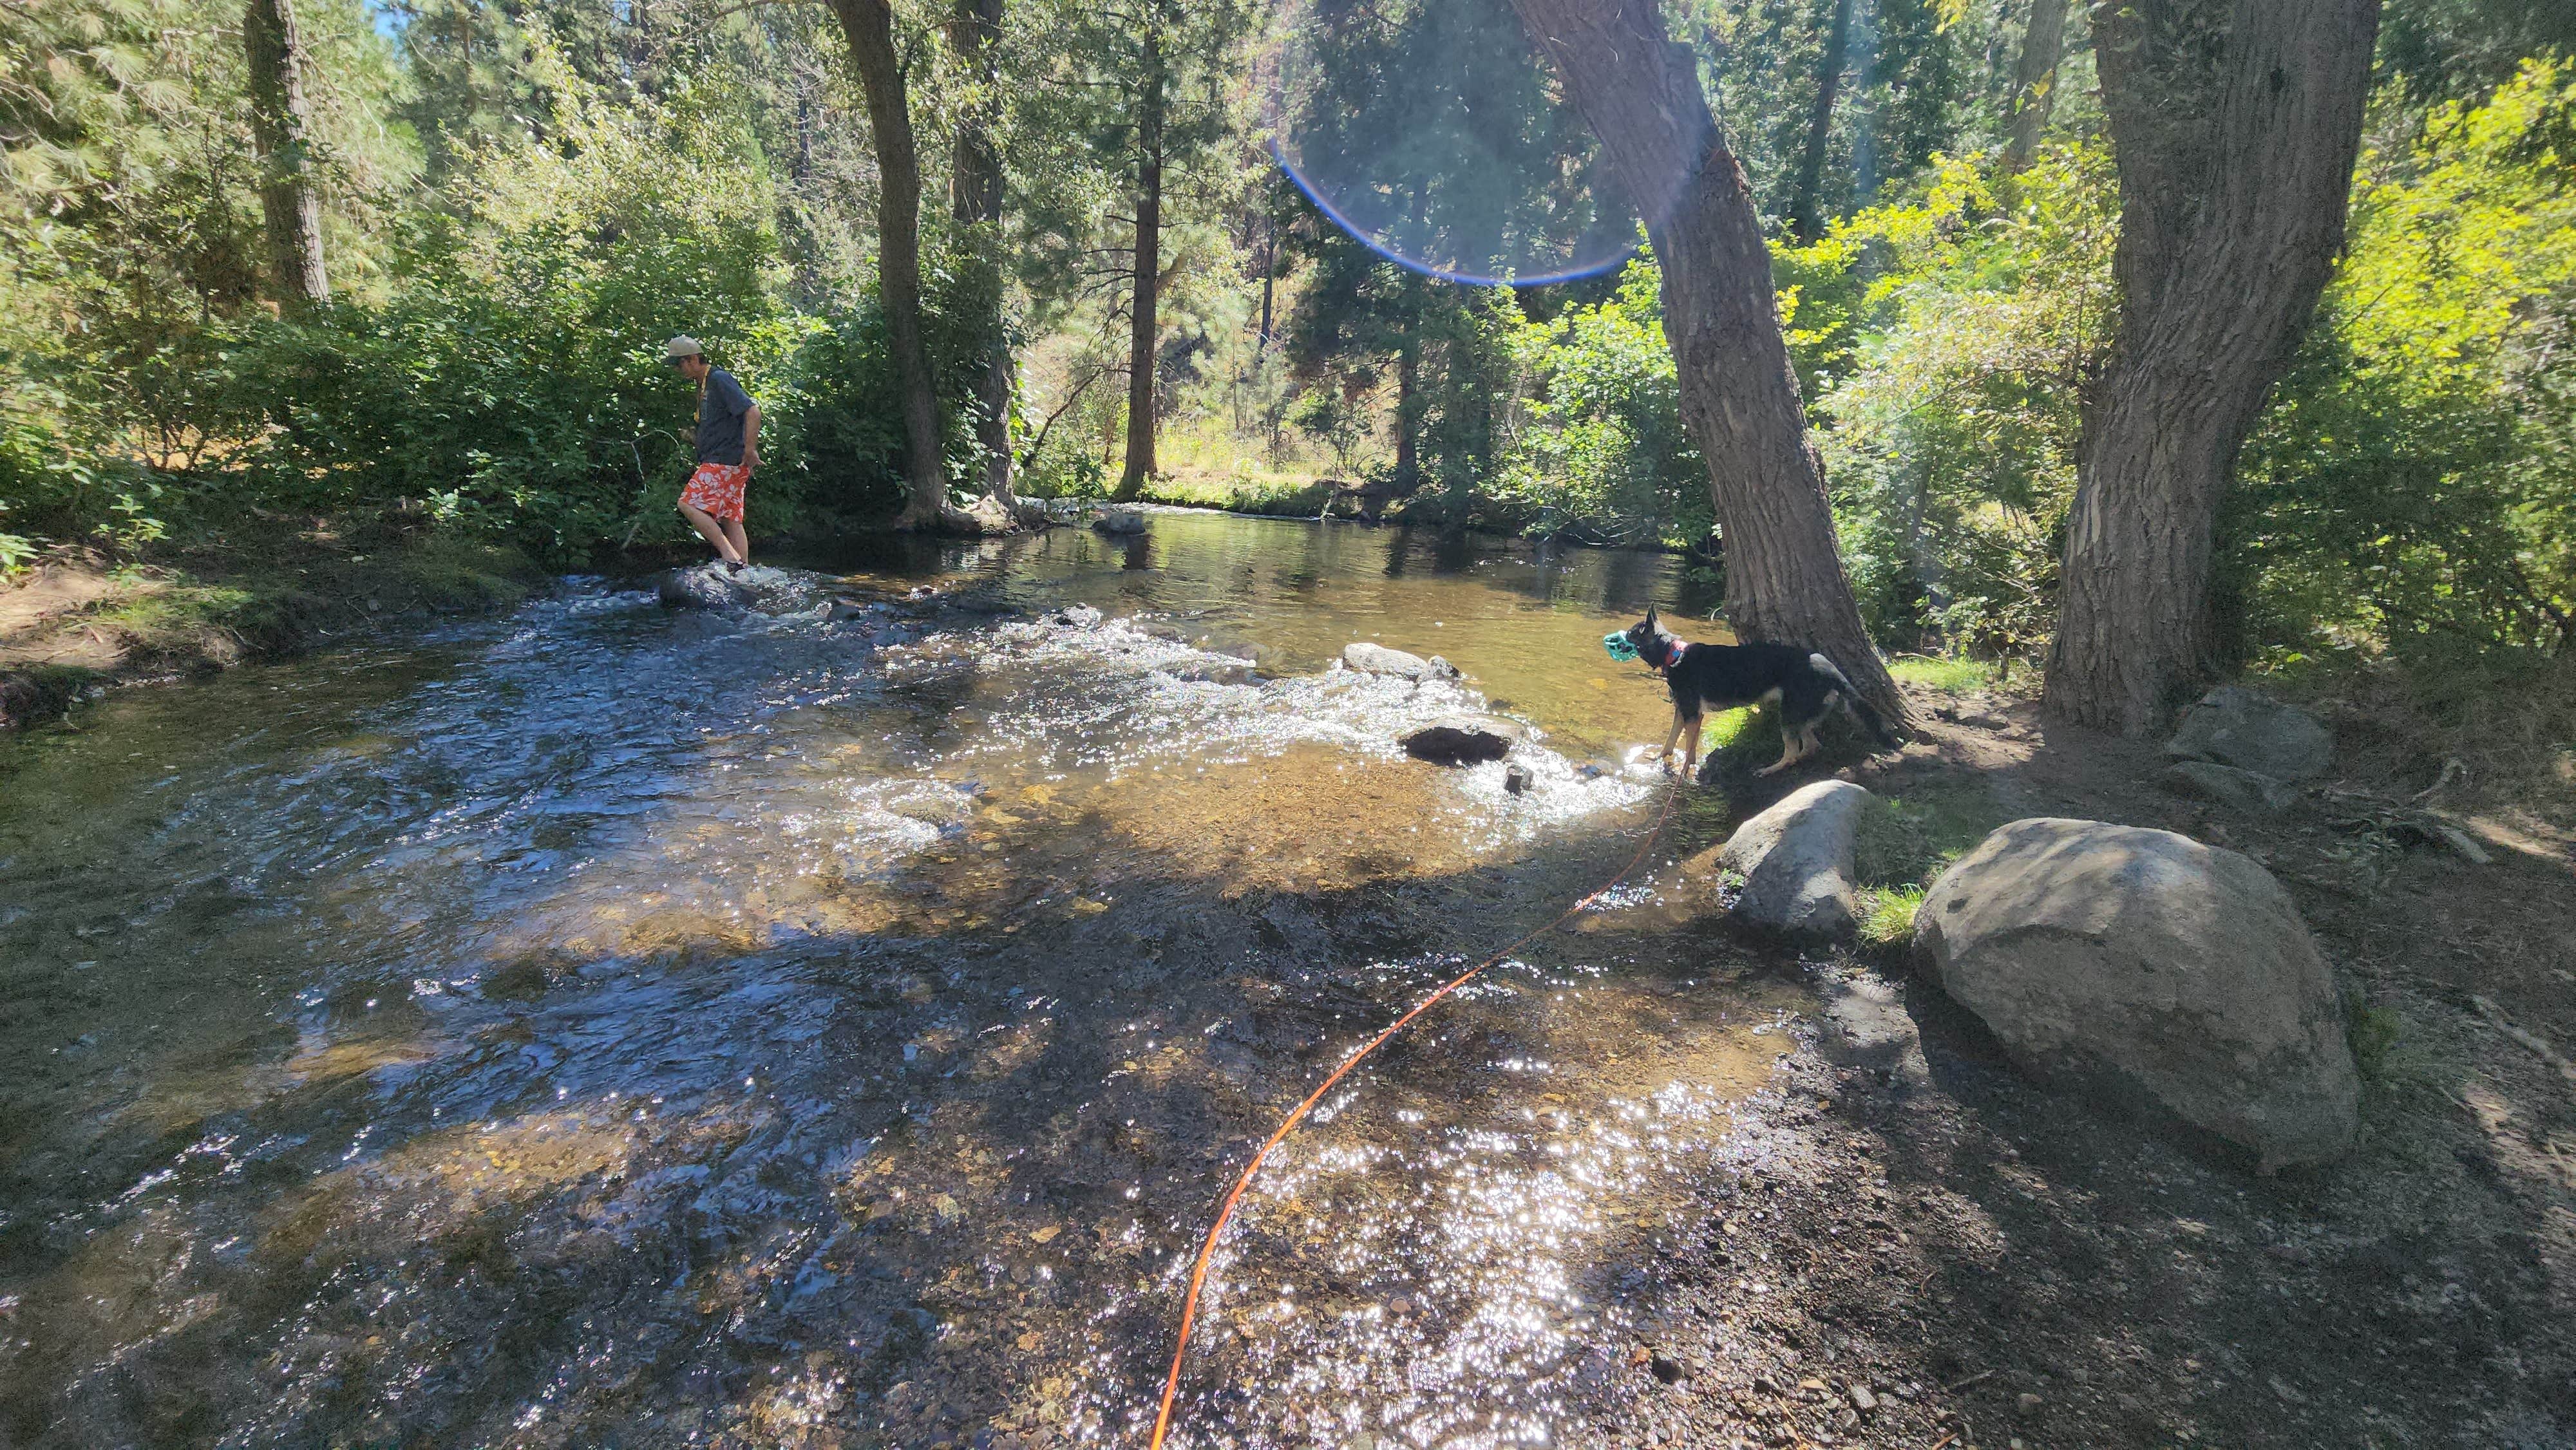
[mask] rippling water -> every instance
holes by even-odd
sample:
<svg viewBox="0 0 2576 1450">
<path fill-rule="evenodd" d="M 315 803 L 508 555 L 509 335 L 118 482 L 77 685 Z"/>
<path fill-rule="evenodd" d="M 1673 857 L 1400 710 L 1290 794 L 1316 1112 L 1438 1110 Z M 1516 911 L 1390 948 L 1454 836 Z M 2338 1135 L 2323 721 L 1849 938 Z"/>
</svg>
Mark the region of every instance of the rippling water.
<svg viewBox="0 0 2576 1450">
<path fill-rule="evenodd" d="M 510 617 L 106 702 L 62 730 L 0 744 L 0 1442 L 33 1445 L 1015 1445 L 1140 1443 L 1198 1234 L 1250 1146 L 1352 1045 L 1431 985 L 1598 883 L 1633 849 L 1660 785 L 1629 758 L 1664 727 L 1660 690 L 1597 646 L 1648 603 L 1701 606 L 1662 558 L 1168 514 L 1136 543 L 1067 532 L 779 572 L 759 614 L 669 614 L 638 590 L 579 580 Z M 1570 1400 L 1619 1353 L 1621 1265 L 1650 1246 L 1689 1174 L 1748 1151 L 1730 1112 L 1765 1080 L 1796 998 L 1654 914 L 1650 900 L 1549 936 L 1385 1050 L 1275 1156 L 1221 1254 L 1185 1388 L 1183 1445 L 1550 1444 Z M 1491 704 L 1539 727 L 1528 794 L 1506 793 L 1501 764 L 1448 772 L 1403 759 L 1393 737 L 1442 713 Z M 1354 637 L 1448 657 L 1468 679 L 1422 687 L 1324 670 Z"/>
</svg>

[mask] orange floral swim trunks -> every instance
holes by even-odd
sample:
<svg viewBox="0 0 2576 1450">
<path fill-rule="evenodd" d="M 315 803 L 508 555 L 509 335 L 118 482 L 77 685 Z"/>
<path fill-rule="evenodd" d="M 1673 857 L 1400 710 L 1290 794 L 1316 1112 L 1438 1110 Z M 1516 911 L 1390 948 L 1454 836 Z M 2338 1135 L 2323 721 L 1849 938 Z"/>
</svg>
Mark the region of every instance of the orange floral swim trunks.
<svg viewBox="0 0 2576 1450">
<path fill-rule="evenodd" d="M 697 465 L 680 498 L 681 503 L 698 509 L 720 520 L 741 521 L 744 517 L 744 499 L 749 470 L 743 466 L 708 462 Z"/>
</svg>

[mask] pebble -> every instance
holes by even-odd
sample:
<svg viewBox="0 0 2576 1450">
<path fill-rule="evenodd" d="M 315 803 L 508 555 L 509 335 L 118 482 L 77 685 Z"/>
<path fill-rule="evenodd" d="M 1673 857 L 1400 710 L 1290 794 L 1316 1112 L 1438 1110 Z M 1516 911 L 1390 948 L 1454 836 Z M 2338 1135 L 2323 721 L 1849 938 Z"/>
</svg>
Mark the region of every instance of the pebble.
<svg viewBox="0 0 2576 1450">
<path fill-rule="evenodd" d="M 2023 1392 L 2017 1396 L 2016 1405 L 2020 1413 L 2027 1414 L 2034 1412 L 2043 1404 L 2042 1398 L 2035 1393 Z"/>
<path fill-rule="evenodd" d="M 1864 1414 L 1875 1411 L 1878 1407 L 1879 1401 L 1865 1385 L 1853 1384 L 1849 1390 L 1849 1397 L 1855 1409 Z"/>
</svg>

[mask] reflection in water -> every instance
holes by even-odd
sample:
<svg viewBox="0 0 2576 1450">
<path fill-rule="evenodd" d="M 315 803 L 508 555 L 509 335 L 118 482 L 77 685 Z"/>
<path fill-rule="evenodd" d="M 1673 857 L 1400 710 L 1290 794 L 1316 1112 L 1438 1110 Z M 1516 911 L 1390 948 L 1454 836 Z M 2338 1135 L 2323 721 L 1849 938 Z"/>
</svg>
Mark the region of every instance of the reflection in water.
<svg viewBox="0 0 2576 1450">
<path fill-rule="evenodd" d="M 0 743 L 0 1406 L 0 1440 L 22 1445 L 365 1443 L 867 1445 L 1130 1443 L 1167 1356 L 1177 1277 L 1240 1155 L 1354 1042 L 1485 943 L 1507 937 L 1613 869 L 1655 785 L 1614 758 L 1659 733 L 1660 691 L 1600 657 L 1598 635 L 1656 598 L 1687 608 L 1659 560 L 1286 523 L 1162 515 L 1142 542 L 1071 533 L 831 563 L 847 580 L 782 575 L 763 614 L 666 615 L 643 593 L 580 582 L 508 619 L 109 703 L 74 731 Z M 1764 1081 L 1793 999 L 1717 948 L 1606 915 L 1534 948 L 1387 1049 L 1282 1152 L 1224 1251 L 1188 1403 L 1189 1445 L 1335 1445 L 1362 1429 L 1420 1446 L 1541 1440 L 1619 1325 L 1617 1264 L 1658 1227 L 1689 1164 L 1730 1152 L 1729 1106 Z M 1400 730 L 1501 698 L 1540 731 L 1529 794 L 1505 792 L 1499 764 L 1444 772 L 1401 757 Z M 1469 680 L 1418 687 L 1323 669 L 1353 637 L 1446 655 Z"/>
</svg>

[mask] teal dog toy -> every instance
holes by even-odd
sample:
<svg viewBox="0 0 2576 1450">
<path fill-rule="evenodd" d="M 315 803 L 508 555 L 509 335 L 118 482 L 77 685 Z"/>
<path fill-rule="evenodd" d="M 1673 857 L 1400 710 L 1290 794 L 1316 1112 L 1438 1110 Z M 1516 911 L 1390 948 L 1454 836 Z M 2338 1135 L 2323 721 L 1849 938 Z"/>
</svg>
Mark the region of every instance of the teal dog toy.
<svg viewBox="0 0 2576 1450">
<path fill-rule="evenodd" d="M 1606 652 L 1614 662 L 1633 662 L 1640 658 L 1639 650 L 1624 631 L 1614 631 L 1604 636 L 1602 642 Z"/>
</svg>

